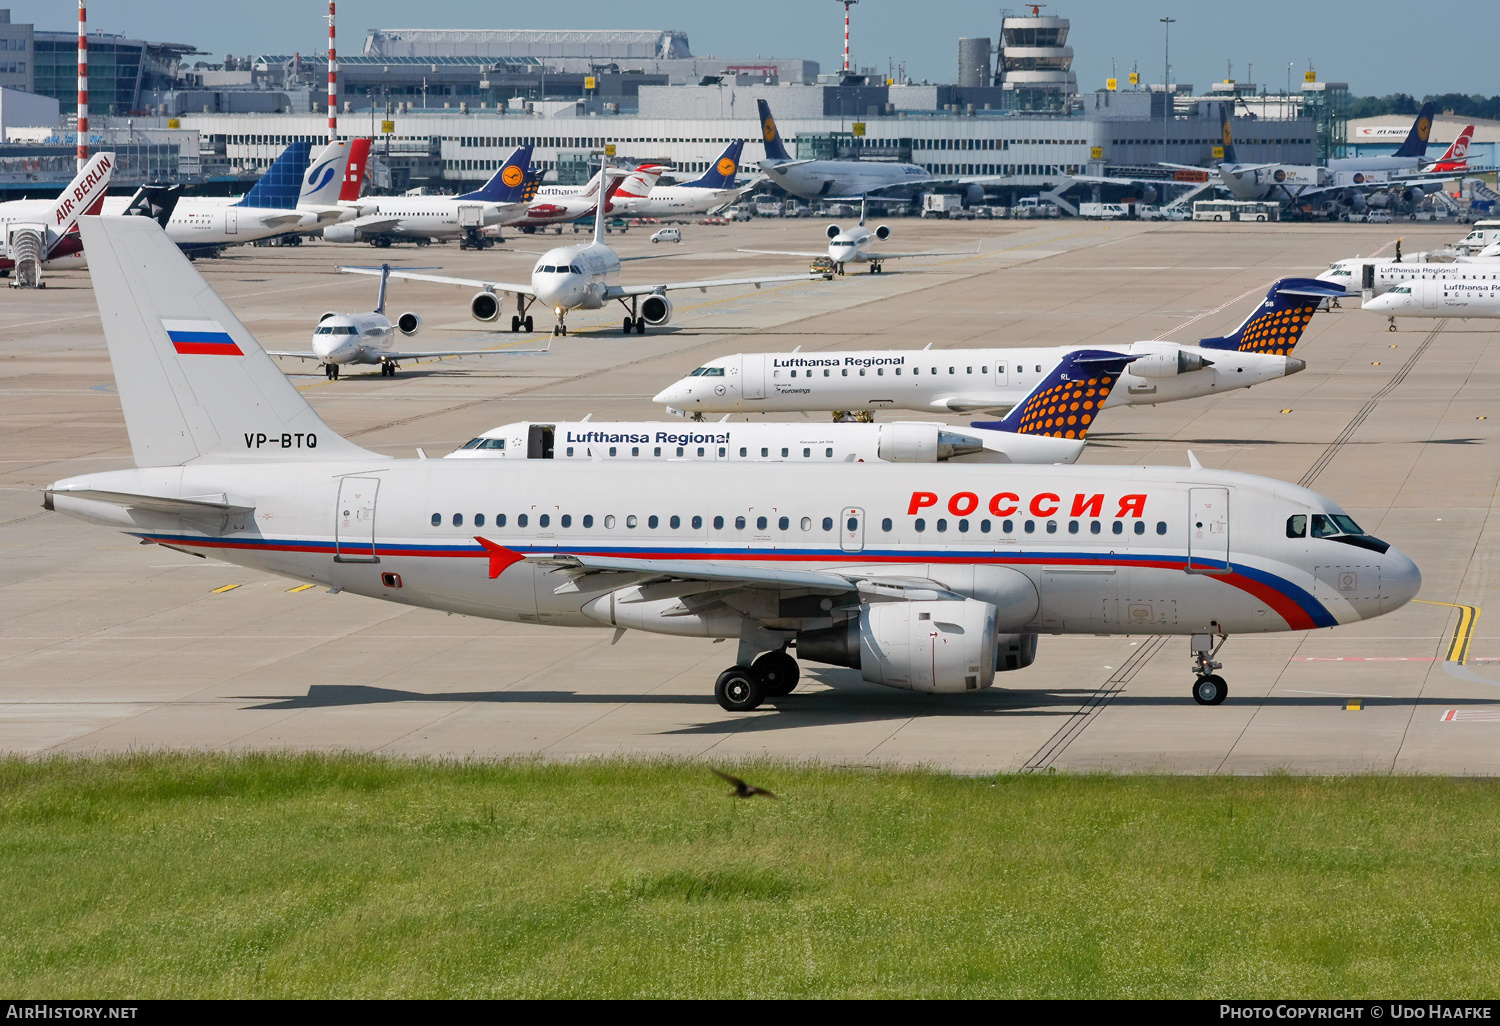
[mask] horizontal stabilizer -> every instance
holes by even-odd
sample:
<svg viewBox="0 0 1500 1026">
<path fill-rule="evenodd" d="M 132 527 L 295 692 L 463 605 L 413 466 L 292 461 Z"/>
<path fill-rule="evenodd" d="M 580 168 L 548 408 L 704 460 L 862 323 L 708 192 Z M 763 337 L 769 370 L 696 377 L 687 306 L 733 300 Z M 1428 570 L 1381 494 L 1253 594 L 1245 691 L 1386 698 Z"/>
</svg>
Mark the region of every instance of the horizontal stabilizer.
<svg viewBox="0 0 1500 1026">
<path fill-rule="evenodd" d="M 253 512 L 254 507 L 207 499 L 163 497 L 93 489 L 58 489 L 44 492 L 44 507 L 52 510 L 54 494 L 108 503 L 122 507 L 176 515 L 222 515 L 245 514 Z"/>
<path fill-rule="evenodd" d="M 1074 350 L 1066 353 L 1021 402 L 1013 407 L 1002 421 L 977 423 L 971 426 L 1023 434 L 1032 434 L 1071 439 L 1083 438 L 1127 365 L 1140 357 L 1099 350 Z"/>
</svg>

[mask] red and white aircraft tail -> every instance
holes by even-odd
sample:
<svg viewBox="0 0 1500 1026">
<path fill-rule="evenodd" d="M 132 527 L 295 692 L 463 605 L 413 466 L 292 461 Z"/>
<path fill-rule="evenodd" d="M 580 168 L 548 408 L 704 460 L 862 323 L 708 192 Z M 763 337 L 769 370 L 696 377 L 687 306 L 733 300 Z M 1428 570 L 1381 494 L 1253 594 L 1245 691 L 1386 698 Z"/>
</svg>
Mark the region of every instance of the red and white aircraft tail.
<svg viewBox="0 0 1500 1026">
<path fill-rule="evenodd" d="M 1460 171 L 1467 169 L 1467 159 L 1469 147 L 1475 130 L 1475 125 L 1467 125 L 1436 163 L 1426 170 L 1431 171 Z"/>
<path fill-rule="evenodd" d="M 105 151 L 95 154 L 63 191 L 54 205 L 47 213 L 46 226 L 45 254 L 50 255 L 59 242 L 71 232 L 75 232 L 79 217 L 99 213 L 111 181 L 115 163 L 115 154 Z"/>
<path fill-rule="evenodd" d="M 357 200 L 362 192 L 366 170 L 366 164 L 370 152 L 372 139 L 367 138 L 355 138 L 351 141 L 348 157 L 348 161 L 339 198 L 340 202 Z"/>
</svg>

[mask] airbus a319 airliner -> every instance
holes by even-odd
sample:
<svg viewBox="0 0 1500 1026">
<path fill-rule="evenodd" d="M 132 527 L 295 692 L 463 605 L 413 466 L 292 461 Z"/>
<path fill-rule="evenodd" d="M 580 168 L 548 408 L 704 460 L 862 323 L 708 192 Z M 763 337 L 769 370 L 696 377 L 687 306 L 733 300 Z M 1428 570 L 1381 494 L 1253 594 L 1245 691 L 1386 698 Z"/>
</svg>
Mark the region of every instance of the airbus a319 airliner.
<svg viewBox="0 0 1500 1026">
<path fill-rule="evenodd" d="M 1191 693 L 1200 704 L 1217 704 L 1228 693 L 1213 654 L 1230 633 L 1304 630 L 1367 619 L 1398 608 L 1418 592 L 1421 574 L 1404 553 L 1366 533 L 1334 502 L 1305 488 L 1265 478 L 1200 468 L 927 464 L 594 463 L 586 473 L 556 460 L 401 460 L 365 451 L 329 428 L 153 220 L 84 217 L 82 231 L 136 468 L 84 474 L 56 482 L 45 491 L 44 507 L 154 543 L 365 596 L 481 617 L 571 627 L 607 627 L 737 641 L 738 657 L 714 685 L 721 706 L 744 711 L 796 687 L 799 659 L 858 668 L 869 682 L 924 692 L 974 692 L 1035 659 L 1037 634 L 1191 634 L 1198 676 Z"/>
</svg>

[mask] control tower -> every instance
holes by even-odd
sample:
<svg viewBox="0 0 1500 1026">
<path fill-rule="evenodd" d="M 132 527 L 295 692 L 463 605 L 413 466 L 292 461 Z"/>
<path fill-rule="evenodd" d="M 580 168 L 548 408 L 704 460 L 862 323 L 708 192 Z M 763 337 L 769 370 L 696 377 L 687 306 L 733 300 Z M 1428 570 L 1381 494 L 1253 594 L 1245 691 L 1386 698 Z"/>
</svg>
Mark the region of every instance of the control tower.
<svg viewBox="0 0 1500 1026">
<path fill-rule="evenodd" d="M 1004 17 L 1002 24 L 999 60 L 994 84 L 1007 91 L 1006 107 L 1019 110 L 1052 110 L 1065 108 L 1070 97 L 1077 92 L 1076 74 L 1071 70 L 1073 51 L 1066 43 L 1071 22 L 1067 18 L 1040 15 L 1041 5 L 1028 5 L 1030 12 L 1021 16 Z"/>
</svg>

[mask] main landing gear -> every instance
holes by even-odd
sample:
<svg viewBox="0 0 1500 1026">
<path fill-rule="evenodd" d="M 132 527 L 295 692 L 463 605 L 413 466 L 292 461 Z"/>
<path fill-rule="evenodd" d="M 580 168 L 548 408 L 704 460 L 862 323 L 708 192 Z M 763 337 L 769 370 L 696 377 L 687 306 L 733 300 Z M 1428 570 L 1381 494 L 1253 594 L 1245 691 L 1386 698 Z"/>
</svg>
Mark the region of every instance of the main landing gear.
<svg viewBox="0 0 1500 1026">
<path fill-rule="evenodd" d="M 1222 668 L 1222 663 L 1214 661 L 1214 657 L 1227 639 L 1225 635 L 1217 635 L 1217 643 L 1213 642 L 1216 635 L 1196 634 L 1191 637 L 1191 648 L 1193 653 L 1194 669 L 1197 677 L 1192 690 L 1194 700 L 1201 705 L 1219 705 L 1227 698 L 1228 691 L 1226 680 L 1212 671 Z"/>
<path fill-rule="evenodd" d="M 747 712 L 756 709 L 768 697 L 783 697 L 792 693 L 798 683 L 800 674 L 797 662 L 784 649 L 766 653 L 754 660 L 749 667 L 739 665 L 729 668 L 720 674 L 715 684 L 715 698 L 724 710 L 734 712 Z"/>
<path fill-rule="evenodd" d="M 883 269 L 881 263 L 872 261 L 869 266 L 868 273 L 875 274 L 879 274 L 883 273 Z"/>
<path fill-rule="evenodd" d="M 337 380 L 339 377 L 339 364 L 330 363 L 324 365 L 325 375 L 328 380 Z"/>
<path fill-rule="evenodd" d="M 627 335 L 633 332 L 644 336 L 646 328 L 646 320 L 639 315 L 639 297 L 631 297 L 628 306 L 623 298 L 619 299 L 620 304 L 626 308 L 627 314 L 622 323 L 622 333 Z"/>
<path fill-rule="evenodd" d="M 384 360 L 381 364 L 381 375 L 387 377 L 392 377 L 396 376 L 397 364 L 395 360 Z"/>
<path fill-rule="evenodd" d="M 532 317 L 528 315 L 524 317 L 518 316 L 513 316 L 511 322 L 511 332 L 517 332 L 524 331 L 529 333 L 534 330 Z"/>
</svg>

